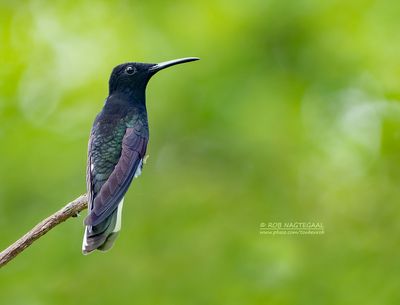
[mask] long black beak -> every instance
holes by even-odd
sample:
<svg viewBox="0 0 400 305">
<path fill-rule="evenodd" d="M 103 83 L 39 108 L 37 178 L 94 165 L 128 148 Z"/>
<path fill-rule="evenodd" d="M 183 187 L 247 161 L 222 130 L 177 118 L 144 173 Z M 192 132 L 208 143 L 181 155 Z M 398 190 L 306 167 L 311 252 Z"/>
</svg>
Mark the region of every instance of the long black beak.
<svg viewBox="0 0 400 305">
<path fill-rule="evenodd" d="M 153 66 L 149 69 L 149 71 L 155 73 L 161 70 L 174 65 L 200 60 L 196 57 L 186 57 L 188 58 L 184 58 L 172 60 L 160 63 Z"/>
</svg>

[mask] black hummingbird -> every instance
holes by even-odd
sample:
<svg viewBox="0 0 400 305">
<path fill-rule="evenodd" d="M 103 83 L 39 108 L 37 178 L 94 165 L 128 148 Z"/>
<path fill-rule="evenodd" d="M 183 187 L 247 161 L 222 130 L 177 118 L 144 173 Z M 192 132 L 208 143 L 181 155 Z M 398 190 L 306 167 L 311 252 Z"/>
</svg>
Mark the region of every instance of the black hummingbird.
<svg viewBox="0 0 400 305">
<path fill-rule="evenodd" d="M 138 63 L 134 62 L 118 65 L 112 71 L 109 82 L 109 94 L 102 110 L 97 116 L 91 130 L 88 146 L 87 177 L 88 208 L 89 213 L 85 220 L 85 231 L 82 248 L 83 254 L 88 254 L 96 249 L 105 251 L 111 248 L 121 228 L 121 215 L 124 196 L 133 178 L 140 175 L 142 169 L 149 137 L 148 123 L 145 98 L 145 91 L 148 82 L 153 75 L 164 68 L 179 64 L 198 60 L 198 58 L 189 57 L 156 64 Z"/>
</svg>

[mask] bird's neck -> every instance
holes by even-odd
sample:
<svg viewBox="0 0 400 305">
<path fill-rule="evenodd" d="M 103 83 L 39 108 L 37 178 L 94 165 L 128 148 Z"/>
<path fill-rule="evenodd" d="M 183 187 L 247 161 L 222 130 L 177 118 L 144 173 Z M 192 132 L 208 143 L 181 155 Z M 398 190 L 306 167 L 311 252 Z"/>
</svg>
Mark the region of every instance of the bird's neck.
<svg viewBox="0 0 400 305">
<path fill-rule="evenodd" d="M 137 90 L 135 91 L 130 89 L 126 89 L 121 91 L 121 90 L 114 92 L 110 93 L 108 100 L 112 101 L 116 101 L 118 103 L 122 102 L 123 103 L 128 105 L 129 106 L 141 108 L 146 107 L 146 103 L 145 92 L 144 90 Z"/>
</svg>

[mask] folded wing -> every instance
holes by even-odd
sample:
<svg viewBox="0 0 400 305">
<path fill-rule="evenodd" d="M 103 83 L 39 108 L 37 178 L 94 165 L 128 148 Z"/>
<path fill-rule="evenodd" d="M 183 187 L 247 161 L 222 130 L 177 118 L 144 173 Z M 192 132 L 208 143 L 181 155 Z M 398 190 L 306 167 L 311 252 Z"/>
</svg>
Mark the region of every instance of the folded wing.
<svg viewBox="0 0 400 305">
<path fill-rule="evenodd" d="M 89 207 L 90 211 L 84 223 L 89 226 L 95 226 L 103 221 L 115 211 L 127 190 L 134 176 L 136 171 L 141 164 L 146 152 L 148 138 L 136 129 L 134 128 L 127 128 L 122 141 L 122 148 L 120 157 L 118 161 L 110 175 L 95 195 L 93 193 L 91 182 L 91 162 L 89 157 L 88 170 L 88 181 L 90 202 Z"/>
</svg>

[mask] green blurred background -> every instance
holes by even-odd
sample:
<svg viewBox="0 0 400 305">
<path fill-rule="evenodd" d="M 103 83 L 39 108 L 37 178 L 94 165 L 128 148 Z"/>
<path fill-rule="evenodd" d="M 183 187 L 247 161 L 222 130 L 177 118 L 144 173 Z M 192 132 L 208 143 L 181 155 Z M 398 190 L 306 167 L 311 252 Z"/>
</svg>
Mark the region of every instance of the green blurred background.
<svg viewBox="0 0 400 305">
<path fill-rule="evenodd" d="M 0 271 L 0 303 L 5 305 L 90 304 L 230 304 L 400 304 L 399 271 L 400 125 L 400 1 L 274 1 L 270 0 L 136 1 L 2 1 L 0 7 L 0 246 L 4 248 L 42 219 L 85 191 L 85 167 L 88 134 L 95 115 L 99 112 L 107 95 L 108 74 L 115 65 L 128 61 L 157 62 L 187 56 L 199 56 L 201 61 L 168 69 L 154 77 L 148 86 L 147 101 L 151 138 L 148 150 L 150 156 L 142 176 L 134 182 L 126 197 L 121 234 L 113 249 L 105 254 L 81 255 L 83 217 L 70 220 L 54 229 Z M 325 234 L 318 236 L 277 236 L 259 235 L 260 222 L 311 221 L 324 223 Z"/>
</svg>

